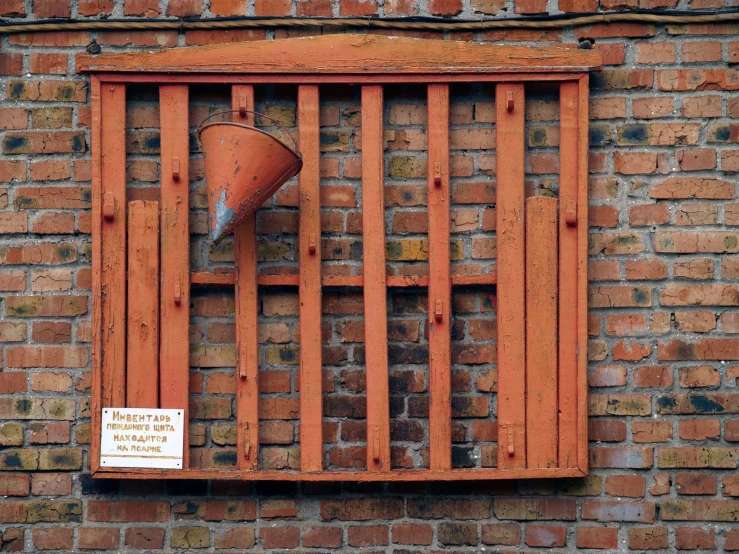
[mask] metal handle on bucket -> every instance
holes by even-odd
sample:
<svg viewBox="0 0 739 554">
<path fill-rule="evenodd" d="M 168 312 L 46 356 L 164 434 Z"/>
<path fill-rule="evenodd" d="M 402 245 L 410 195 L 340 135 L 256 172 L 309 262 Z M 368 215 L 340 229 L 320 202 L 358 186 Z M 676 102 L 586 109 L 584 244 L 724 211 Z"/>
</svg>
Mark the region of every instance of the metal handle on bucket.
<svg viewBox="0 0 739 554">
<path fill-rule="evenodd" d="M 294 146 L 294 150 L 299 157 L 300 155 L 297 142 L 289 131 L 278 121 L 262 113 L 251 110 L 226 110 L 214 113 L 201 122 L 197 129 L 198 131 L 198 135 L 200 135 L 202 128 L 207 121 L 218 115 L 236 113 L 251 113 L 257 116 L 267 119 L 276 124 L 279 129 L 285 132 L 290 139 Z M 224 123 L 238 123 L 229 121 Z"/>
</svg>

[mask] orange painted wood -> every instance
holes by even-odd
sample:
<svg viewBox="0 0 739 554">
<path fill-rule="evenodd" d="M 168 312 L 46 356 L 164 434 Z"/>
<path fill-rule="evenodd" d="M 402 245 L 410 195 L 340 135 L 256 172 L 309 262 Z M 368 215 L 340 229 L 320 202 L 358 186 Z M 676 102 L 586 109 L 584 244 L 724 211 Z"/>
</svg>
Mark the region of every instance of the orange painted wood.
<svg viewBox="0 0 739 554">
<path fill-rule="evenodd" d="M 526 198 L 525 242 L 526 256 L 526 372 L 526 459 L 528 468 L 553 468 L 558 466 L 558 450 L 557 341 L 558 255 L 557 247 L 558 225 L 558 199 L 545 197 Z"/>
<path fill-rule="evenodd" d="M 428 211 L 429 273 L 428 296 L 429 338 L 429 424 L 430 469 L 435 470 L 451 469 L 451 316 L 450 229 L 449 148 L 449 85 L 431 84 L 428 88 Z"/>
<path fill-rule="evenodd" d="M 581 72 L 599 68 L 602 64 L 602 55 L 596 51 L 577 49 L 502 45 L 461 41 L 391 37 L 350 33 L 253 42 L 167 49 L 158 51 L 120 53 L 113 52 L 94 55 L 78 54 L 76 60 L 77 72 L 141 72 L 290 74 L 332 73 L 355 74 L 387 73 L 392 74 L 511 72 Z"/>
<path fill-rule="evenodd" d="M 559 427 L 562 431 L 559 436 L 559 467 L 574 467 L 578 465 L 577 452 L 578 430 L 578 388 L 577 384 L 578 362 L 577 357 L 578 335 L 578 226 L 566 223 L 573 210 L 577 216 L 579 167 L 579 123 L 578 82 L 560 84 L 560 181 L 559 204 L 559 383 Z"/>
<path fill-rule="evenodd" d="M 245 84 L 344 84 L 349 83 L 358 85 L 367 84 L 400 83 L 422 83 L 487 82 L 491 83 L 504 82 L 517 82 L 578 81 L 580 74 L 560 72 L 540 73 L 435 73 L 397 74 L 382 73 L 364 74 L 344 74 L 340 73 L 324 74 L 319 73 L 311 74 L 232 74 L 188 73 L 180 74 L 158 73 L 104 73 L 97 73 L 102 82 L 127 82 L 210 84 L 224 84 L 228 85 Z"/>
<path fill-rule="evenodd" d="M 258 383 L 259 353 L 258 330 L 257 252 L 256 217 L 250 217 L 234 230 L 234 248 L 236 272 L 235 311 L 238 353 L 236 386 L 237 430 L 237 458 L 239 467 L 245 470 L 258 470 L 259 435 L 258 402 L 259 398 Z M 240 85 L 232 87 L 232 108 L 236 110 L 243 108 L 245 113 L 233 112 L 233 121 L 251 125 L 255 125 L 254 111 L 254 88 L 248 85 Z"/>
<path fill-rule="evenodd" d="M 191 285 L 213 285 L 234 286 L 236 278 L 234 270 L 220 273 L 205 271 L 193 271 L 190 275 L 190 281 Z"/>
<path fill-rule="evenodd" d="M 321 270 L 320 247 L 311 252 L 309 246 L 312 237 L 316 245 L 320 245 L 320 206 L 319 191 L 320 185 L 319 162 L 320 158 L 319 105 L 319 95 L 318 86 L 299 86 L 298 93 L 298 118 L 299 148 L 303 158 L 303 168 L 299 176 L 299 262 L 300 268 L 299 283 L 300 313 L 300 425 L 301 469 L 305 471 L 319 471 L 323 469 L 322 403 L 321 286 Z"/>
<path fill-rule="evenodd" d="M 267 471 L 263 470 L 247 472 L 239 470 L 211 469 L 159 470 L 137 469 L 115 469 L 106 467 L 97 471 L 94 476 L 98 478 L 141 479 L 209 479 L 251 481 L 297 481 L 330 482 L 350 481 L 355 482 L 375 482 L 406 481 L 410 482 L 435 481 L 490 480 L 508 480 L 526 478 L 541 479 L 581 477 L 588 474 L 578 469 L 563 469 L 559 468 L 545 469 L 521 469 L 505 470 L 489 468 L 438 470 L 394 470 L 390 472 L 346 471 L 297 472 L 293 471 Z"/>
<path fill-rule="evenodd" d="M 216 273 L 205 271 L 191 272 L 190 283 L 200 285 L 208 284 L 219 285 L 235 285 L 235 273 L 231 271 Z M 491 285 L 497 283 L 497 276 L 495 272 L 479 275 L 451 275 L 452 286 Z M 321 279 L 323 287 L 364 287 L 364 276 L 323 275 Z M 387 287 L 393 288 L 416 287 L 428 287 L 428 276 L 386 276 Z M 299 286 L 299 275 L 258 275 L 257 280 L 258 286 Z"/>
<path fill-rule="evenodd" d="M 90 468 L 92 473 L 100 468 L 100 451 L 103 392 L 102 377 L 102 352 L 101 347 L 103 335 L 102 296 L 102 176 L 101 165 L 102 161 L 101 134 L 102 117 L 101 110 L 101 89 L 100 80 L 92 74 L 91 79 L 91 132 L 92 198 L 92 290 L 93 306 L 91 327 L 92 339 L 91 412 L 91 433 Z"/>
<path fill-rule="evenodd" d="M 161 296 L 160 300 L 161 326 L 160 369 L 160 408 L 183 409 L 185 413 L 185 440 L 183 467 L 187 468 L 189 464 L 189 321 L 190 316 L 189 271 L 189 154 L 188 87 L 183 85 L 161 85 L 160 90 L 161 166 Z M 179 180 L 173 177 L 173 160 L 176 156 L 179 160 Z"/>
<path fill-rule="evenodd" d="M 578 110 L 579 123 L 578 132 L 579 137 L 578 144 L 579 149 L 578 162 L 577 209 L 578 221 L 583 223 L 578 226 L 577 287 L 577 361 L 578 369 L 577 373 L 578 437 L 578 468 L 587 474 L 588 470 L 588 431 L 587 408 L 587 282 L 588 270 L 587 266 L 588 246 L 588 170 L 587 164 L 588 152 L 588 89 L 589 77 L 586 73 L 579 81 Z"/>
<path fill-rule="evenodd" d="M 526 467 L 525 410 L 525 283 L 524 277 L 525 259 L 524 214 L 524 121 L 525 105 L 524 86 L 520 84 L 498 84 L 496 88 L 497 199 L 498 293 L 498 462 L 498 468 L 505 469 Z M 512 95 L 513 107 L 509 112 L 507 107 L 507 96 Z"/>
<path fill-rule="evenodd" d="M 125 86 L 107 84 L 101 87 L 101 190 L 103 210 L 112 210 L 109 217 L 102 217 L 101 293 L 102 317 L 101 327 L 102 385 L 102 407 L 125 407 L 126 362 L 126 219 Z"/>
<path fill-rule="evenodd" d="M 363 86 L 361 90 L 362 168 L 363 261 L 364 289 L 365 355 L 367 404 L 367 470 L 388 472 L 391 468 L 390 459 L 390 433 L 388 352 L 387 339 L 387 301 L 385 251 L 384 161 L 383 136 L 383 90 L 381 86 Z"/>
<path fill-rule="evenodd" d="M 128 315 L 127 340 L 126 406 L 138 408 L 158 408 L 159 402 L 159 246 L 159 201 L 138 201 L 128 202 Z"/>
</svg>

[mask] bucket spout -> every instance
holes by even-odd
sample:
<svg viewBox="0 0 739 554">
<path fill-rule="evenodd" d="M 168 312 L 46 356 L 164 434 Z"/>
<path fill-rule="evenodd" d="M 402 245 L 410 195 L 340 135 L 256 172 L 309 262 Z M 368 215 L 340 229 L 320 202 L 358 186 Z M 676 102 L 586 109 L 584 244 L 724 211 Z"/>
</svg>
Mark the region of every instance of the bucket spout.
<svg viewBox="0 0 739 554">
<path fill-rule="evenodd" d="M 260 129 L 239 123 L 223 122 L 204 125 L 200 130 L 200 137 L 205 159 L 206 190 L 209 214 L 209 227 L 211 239 L 217 242 L 233 231 L 236 226 L 249 217 L 288 180 L 300 172 L 302 168 L 302 160 L 298 154 L 278 139 Z"/>
</svg>

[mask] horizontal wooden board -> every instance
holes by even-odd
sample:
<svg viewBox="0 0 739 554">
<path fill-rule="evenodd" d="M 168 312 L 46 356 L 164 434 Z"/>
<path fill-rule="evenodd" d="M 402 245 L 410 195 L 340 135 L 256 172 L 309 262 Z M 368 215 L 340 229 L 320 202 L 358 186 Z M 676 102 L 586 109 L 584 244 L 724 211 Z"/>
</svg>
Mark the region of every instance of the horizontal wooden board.
<svg viewBox="0 0 739 554">
<path fill-rule="evenodd" d="M 235 284 L 235 277 L 233 271 L 218 273 L 202 271 L 191 273 L 191 284 L 204 285 L 210 284 L 227 286 Z M 495 272 L 481 275 L 451 275 L 452 286 L 494 285 L 497 281 L 497 276 Z M 364 276 L 322 275 L 322 287 L 364 287 Z M 387 286 L 392 288 L 415 287 L 428 287 L 429 280 L 427 276 L 387 276 Z M 299 275 L 259 275 L 257 279 L 258 286 L 299 286 Z"/>
<path fill-rule="evenodd" d="M 342 84 L 350 83 L 356 85 L 367 84 L 417 83 L 428 84 L 432 83 L 477 82 L 578 82 L 582 73 L 570 73 L 558 70 L 545 73 L 488 72 L 466 73 L 462 72 L 452 73 L 425 73 L 403 74 L 382 73 L 362 74 L 343 73 L 285 74 L 245 74 L 191 73 L 173 74 L 157 72 L 137 73 L 116 73 L 106 72 L 96 73 L 102 83 L 140 83 L 223 84 L 228 85 L 249 84 L 253 85 L 264 84 Z"/>
<path fill-rule="evenodd" d="M 602 53 L 592 50 L 545 47 L 515 46 L 442 40 L 355 34 L 327 35 L 276 40 L 177 48 L 145 52 L 113 52 L 94 55 L 78 54 L 76 61 L 77 72 L 116 72 L 228 73 L 281 74 L 368 74 L 377 73 L 400 74 L 438 73 L 531 72 L 557 71 L 582 72 L 600 68 L 602 64 Z"/>
<path fill-rule="evenodd" d="M 208 479 L 254 481 L 322 481 L 326 482 L 349 481 L 357 482 L 400 481 L 448 481 L 471 480 L 507 480 L 525 478 L 543 479 L 581 477 L 588 474 L 577 468 L 517 469 L 506 470 L 491 468 L 439 470 L 394 470 L 390 472 L 350 471 L 332 471 L 328 470 L 311 472 L 275 471 L 243 471 L 223 469 L 200 470 L 196 469 L 174 470 L 141 470 L 104 468 L 93 474 L 94 478 L 143 479 Z"/>
</svg>

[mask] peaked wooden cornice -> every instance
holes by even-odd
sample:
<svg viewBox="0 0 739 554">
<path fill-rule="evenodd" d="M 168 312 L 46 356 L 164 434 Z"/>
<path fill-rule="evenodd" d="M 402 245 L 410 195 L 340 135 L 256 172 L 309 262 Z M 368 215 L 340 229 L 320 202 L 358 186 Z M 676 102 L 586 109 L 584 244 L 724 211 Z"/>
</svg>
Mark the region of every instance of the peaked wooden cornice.
<svg viewBox="0 0 739 554">
<path fill-rule="evenodd" d="M 444 40 L 357 34 L 332 34 L 312 37 L 256 41 L 241 43 L 178 48 L 156 51 L 113 52 L 96 55 L 78 54 L 76 60 L 77 72 L 127 72 L 199 74 L 206 73 L 259 74 L 333 74 L 356 75 L 391 74 L 405 75 L 435 73 L 460 74 L 539 72 L 580 73 L 598 69 L 603 65 L 601 52 L 556 46 L 539 47 L 503 45 Z"/>
</svg>

